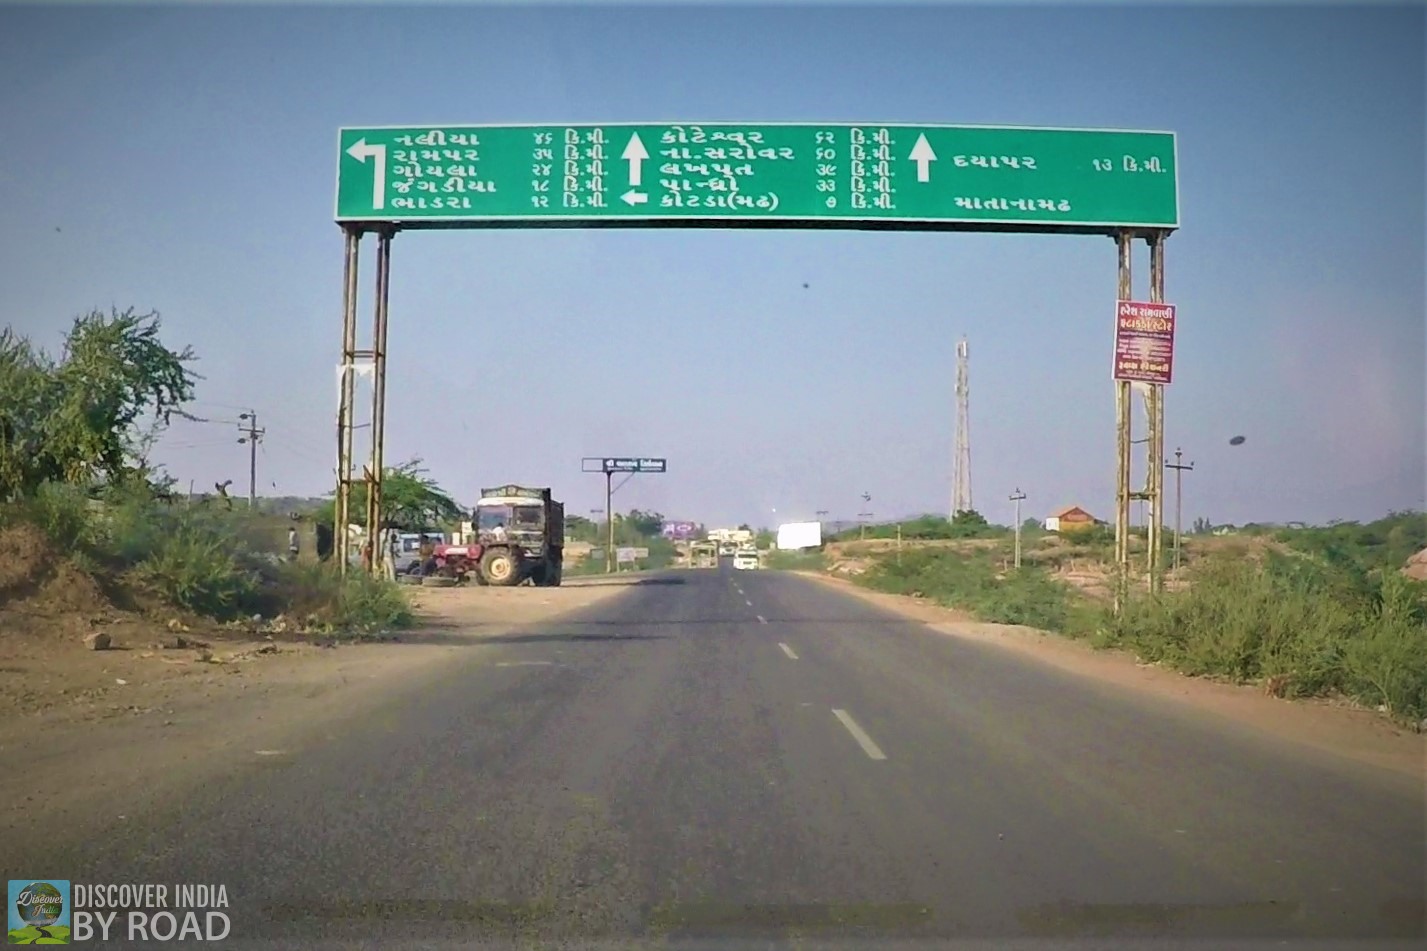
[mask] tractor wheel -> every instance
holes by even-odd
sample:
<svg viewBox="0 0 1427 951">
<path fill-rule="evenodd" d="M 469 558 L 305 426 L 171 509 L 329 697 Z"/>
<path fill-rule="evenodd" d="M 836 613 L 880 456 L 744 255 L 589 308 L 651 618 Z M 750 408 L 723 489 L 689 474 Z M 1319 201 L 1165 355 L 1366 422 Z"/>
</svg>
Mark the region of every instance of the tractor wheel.
<svg viewBox="0 0 1427 951">
<path fill-rule="evenodd" d="M 508 549 L 498 548 L 486 551 L 481 562 L 481 573 L 492 586 L 514 586 L 521 580 L 519 559 Z"/>
<path fill-rule="evenodd" d="M 547 565 L 545 578 L 547 586 L 553 586 L 557 587 L 561 585 L 562 575 L 562 560 L 557 560 L 550 561 Z"/>
</svg>

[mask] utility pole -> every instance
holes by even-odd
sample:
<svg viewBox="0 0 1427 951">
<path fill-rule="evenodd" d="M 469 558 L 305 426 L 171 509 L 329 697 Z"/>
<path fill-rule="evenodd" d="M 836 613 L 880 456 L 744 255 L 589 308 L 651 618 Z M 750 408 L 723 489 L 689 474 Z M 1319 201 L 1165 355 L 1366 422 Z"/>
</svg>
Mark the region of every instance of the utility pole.
<svg viewBox="0 0 1427 951">
<path fill-rule="evenodd" d="M 964 337 L 957 345 L 957 377 L 956 386 L 957 418 L 953 470 L 953 496 L 949 520 L 954 520 L 958 512 L 972 510 L 971 476 L 970 472 L 971 458 L 969 435 L 969 350 L 967 341 Z"/>
<path fill-rule="evenodd" d="M 1184 471 L 1192 471 L 1194 467 L 1193 461 L 1187 464 L 1181 463 L 1182 453 L 1181 448 L 1176 448 L 1174 455 L 1175 459 L 1174 463 L 1166 463 L 1166 467 L 1176 470 L 1176 501 L 1175 534 L 1173 557 L 1173 566 L 1176 571 L 1180 567 L 1182 499 L 1182 475 Z"/>
<path fill-rule="evenodd" d="M 1008 498 L 1015 504 L 1014 551 L 1014 565 L 1018 570 L 1021 565 L 1021 553 L 1022 549 L 1021 540 L 1022 525 L 1021 520 L 1021 501 L 1027 497 L 1018 487 Z"/>
<path fill-rule="evenodd" d="M 245 434 L 238 440 L 239 444 L 248 443 L 250 450 L 250 466 L 249 509 L 255 508 L 256 460 L 257 446 L 266 431 L 257 427 L 257 413 L 251 410 L 239 415 L 239 419 L 248 421 L 245 429 L 243 423 L 239 423 L 239 431 Z"/>
</svg>

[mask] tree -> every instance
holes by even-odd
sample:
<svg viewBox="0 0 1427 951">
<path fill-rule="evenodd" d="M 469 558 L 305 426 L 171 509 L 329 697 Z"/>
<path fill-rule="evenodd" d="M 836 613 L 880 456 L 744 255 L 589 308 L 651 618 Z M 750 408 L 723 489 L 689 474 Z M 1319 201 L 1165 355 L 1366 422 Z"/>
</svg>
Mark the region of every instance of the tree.
<svg viewBox="0 0 1427 951">
<path fill-rule="evenodd" d="M 662 531 L 664 519 L 662 514 L 655 512 L 644 512 L 634 508 L 623 520 L 638 536 L 645 538 L 659 537 Z"/>
<path fill-rule="evenodd" d="M 961 510 L 956 512 L 952 520 L 952 525 L 977 526 L 985 526 L 989 523 L 980 513 L 973 509 Z"/>
<path fill-rule="evenodd" d="M 195 359 L 191 348 L 172 351 L 158 338 L 161 322 L 158 313 L 136 314 L 132 308 L 105 314 L 97 310 L 74 320 L 57 361 L 8 328 L 0 332 L 0 428 L 0 498 L 31 494 L 42 482 L 55 481 L 91 487 L 98 483 L 114 486 L 152 476 L 146 457 L 158 435 L 193 397 L 196 375 L 187 365 Z"/>
<path fill-rule="evenodd" d="M 403 531 L 421 531 L 462 520 L 468 513 L 434 480 L 429 478 L 420 458 L 413 459 L 385 470 L 382 486 L 382 526 Z M 367 503 L 367 487 L 364 482 L 352 485 L 349 504 L 349 517 L 356 523 L 364 523 Z M 328 499 L 313 517 L 320 523 L 331 524 L 335 519 L 335 499 Z"/>
</svg>

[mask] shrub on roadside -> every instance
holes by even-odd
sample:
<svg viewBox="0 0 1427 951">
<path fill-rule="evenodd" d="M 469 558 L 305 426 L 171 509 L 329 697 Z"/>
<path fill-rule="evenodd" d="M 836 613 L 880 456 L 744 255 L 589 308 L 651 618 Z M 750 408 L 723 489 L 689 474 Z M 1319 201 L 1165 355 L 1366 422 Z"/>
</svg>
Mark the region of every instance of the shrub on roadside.
<svg viewBox="0 0 1427 951">
<path fill-rule="evenodd" d="M 413 620 L 409 605 L 400 587 L 394 583 L 353 571 L 343 578 L 333 565 L 322 563 L 284 563 L 277 567 L 268 594 L 267 614 L 284 612 L 303 619 L 313 615 L 320 621 L 340 630 L 367 631 L 407 627 Z"/>
<path fill-rule="evenodd" d="M 901 594 L 917 594 L 942 604 L 967 610 L 979 619 L 991 622 L 1026 625 L 1051 630 L 1063 630 L 1070 615 L 1071 598 L 1067 589 L 1041 569 L 1032 565 L 1001 572 L 988 552 L 951 552 L 923 549 L 903 553 L 900 559 L 894 554 L 885 555 L 859 579 L 861 583 L 878 590 Z"/>
<path fill-rule="evenodd" d="M 30 497 L 0 506 L 0 526 L 24 521 L 39 528 L 57 550 L 94 576 L 108 575 L 152 593 L 164 602 L 218 620 L 252 613 L 315 616 L 336 628 L 363 630 L 404 626 L 412 622 L 409 607 L 398 585 L 354 572 L 344 579 L 329 565 L 289 564 L 254 549 L 248 540 L 261 536 L 247 512 L 169 506 L 140 490 L 110 491 L 101 502 L 76 487 L 45 483 Z"/>
<path fill-rule="evenodd" d="M 779 550 L 775 549 L 768 554 L 765 563 L 766 568 L 778 570 L 804 570 L 815 571 L 822 570 L 826 565 L 826 556 L 824 550 L 816 549 L 793 551 Z"/>
<path fill-rule="evenodd" d="M 90 549 L 96 540 L 97 530 L 94 505 L 85 492 L 74 486 L 56 483 L 44 483 L 38 487 L 33 495 L 0 506 L 0 525 L 6 524 L 27 523 L 39 528 L 55 548 L 64 553 Z"/>
<path fill-rule="evenodd" d="M 154 542 L 154 547 L 134 566 L 132 577 L 172 603 L 202 615 L 218 618 L 227 618 L 251 611 L 257 602 L 259 577 L 240 563 L 239 554 L 229 539 L 198 524 L 180 524 L 172 532 L 160 535 Z"/>
<path fill-rule="evenodd" d="M 1096 643 L 1132 649 L 1147 661 L 1161 662 L 1190 674 L 1223 676 L 1239 682 L 1269 680 L 1283 696 L 1319 696 L 1338 693 L 1372 706 L 1384 706 L 1396 717 L 1422 717 L 1427 711 L 1427 587 L 1391 572 L 1376 579 L 1344 569 L 1342 563 L 1271 554 L 1261 565 L 1244 559 L 1212 558 L 1192 567 L 1190 588 L 1155 598 L 1143 595 L 1130 598 L 1120 617 L 1107 620 Z"/>
</svg>

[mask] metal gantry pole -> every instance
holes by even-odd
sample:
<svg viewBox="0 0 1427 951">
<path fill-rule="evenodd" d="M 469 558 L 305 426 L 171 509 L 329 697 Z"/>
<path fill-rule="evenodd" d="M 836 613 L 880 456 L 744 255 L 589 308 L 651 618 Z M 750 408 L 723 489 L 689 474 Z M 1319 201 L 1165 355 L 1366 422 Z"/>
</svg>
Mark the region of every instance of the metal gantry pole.
<svg viewBox="0 0 1427 951">
<path fill-rule="evenodd" d="M 376 298 L 374 307 L 373 358 L 373 390 L 371 454 L 367 504 L 367 530 L 371 553 L 370 569 L 375 576 L 383 572 L 384 553 L 387 547 L 382 541 L 381 528 L 383 520 L 384 424 L 387 340 L 391 242 L 394 231 L 388 227 L 378 232 L 376 270 Z"/>
<path fill-rule="evenodd" d="M 1148 472 L 1149 514 L 1147 563 L 1151 593 L 1160 593 L 1163 585 L 1163 562 L 1164 436 L 1164 384 L 1151 384 L 1149 412 Z M 1150 263 L 1150 302 L 1164 303 L 1164 231 L 1155 231 L 1149 239 Z"/>
<path fill-rule="evenodd" d="M 354 387 L 353 368 L 356 347 L 359 255 L 362 233 L 359 227 L 344 227 L 344 271 L 342 348 L 340 366 L 336 500 L 333 531 L 333 550 L 339 572 L 346 575 L 349 555 L 348 525 L 350 521 L 350 489 L 351 485 Z"/>
<path fill-rule="evenodd" d="M 1129 573 L 1129 543 L 1131 452 L 1131 389 L 1129 381 L 1115 380 L 1117 439 L 1115 526 L 1115 576 L 1114 609 L 1117 615 L 1123 607 L 1127 592 Z M 1116 236 L 1118 251 L 1118 300 L 1132 299 L 1132 244 L 1135 233 L 1121 230 Z"/>
</svg>

